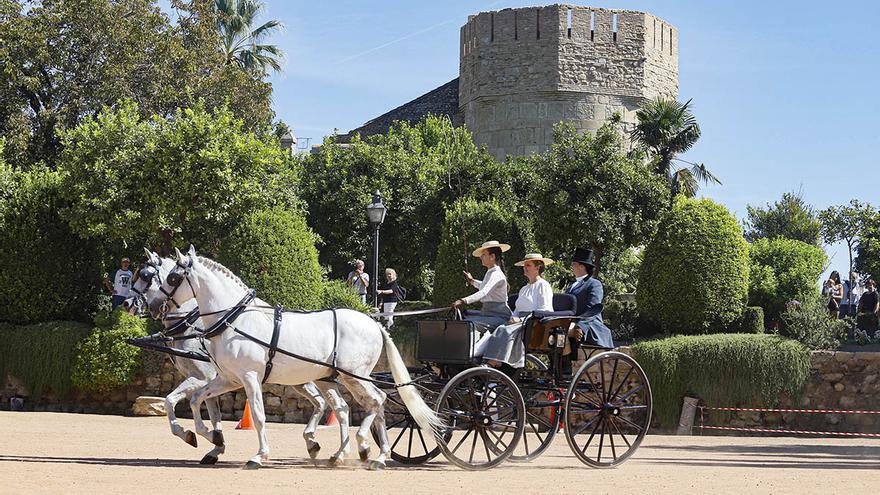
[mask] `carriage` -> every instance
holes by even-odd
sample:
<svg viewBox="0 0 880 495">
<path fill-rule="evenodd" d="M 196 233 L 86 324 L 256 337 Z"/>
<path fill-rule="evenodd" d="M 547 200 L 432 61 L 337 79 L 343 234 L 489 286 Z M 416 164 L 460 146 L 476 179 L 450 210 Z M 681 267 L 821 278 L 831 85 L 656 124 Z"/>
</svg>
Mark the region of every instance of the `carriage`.
<svg viewBox="0 0 880 495">
<path fill-rule="evenodd" d="M 444 318 L 418 320 L 417 358 L 423 365 L 408 368 L 422 395 L 446 422 L 446 429 L 436 437 L 423 432 L 408 413 L 394 387 L 382 387 L 388 395 L 385 413 L 392 458 L 403 464 L 419 464 L 429 461 L 441 453 L 453 464 L 468 470 L 486 470 L 506 460 L 524 462 L 537 458 L 550 446 L 558 432 L 564 434 L 573 454 L 586 465 L 597 468 L 613 468 L 633 455 L 649 428 L 652 410 L 651 390 L 646 375 L 636 361 L 626 354 L 587 344 L 576 344 L 568 349 L 584 361 L 577 369 L 565 364 L 572 356 L 564 356 L 569 325 L 579 319 L 574 313 L 576 298 L 568 294 L 554 294 L 552 312 L 534 313 L 525 320 L 523 336 L 526 352 L 526 367 L 509 373 L 485 366 L 473 357 L 473 346 L 478 337 L 474 325 L 458 312 Z M 389 373 L 373 373 L 374 380 L 393 383 Z M 516 294 L 507 303 L 514 308 Z"/>
</svg>

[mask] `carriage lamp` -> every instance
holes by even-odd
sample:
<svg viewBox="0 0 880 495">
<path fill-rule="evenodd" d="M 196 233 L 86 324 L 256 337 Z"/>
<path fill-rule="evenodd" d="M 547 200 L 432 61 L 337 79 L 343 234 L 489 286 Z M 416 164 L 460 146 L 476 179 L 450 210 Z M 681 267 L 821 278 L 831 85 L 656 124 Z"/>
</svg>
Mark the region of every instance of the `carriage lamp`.
<svg viewBox="0 0 880 495">
<path fill-rule="evenodd" d="M 366 213 L 368 220 L 374 231 L 373 238 L 373 271 L 372 275 L 373 289 L 373 307 L 378 307 L 378 271 L 379 231 L 380 227 L 384 220 L 387 210 L 381 200 L 381 195 L 377 188 L 373 196 L 372 203 L 366 207 Z"/>
</svg>

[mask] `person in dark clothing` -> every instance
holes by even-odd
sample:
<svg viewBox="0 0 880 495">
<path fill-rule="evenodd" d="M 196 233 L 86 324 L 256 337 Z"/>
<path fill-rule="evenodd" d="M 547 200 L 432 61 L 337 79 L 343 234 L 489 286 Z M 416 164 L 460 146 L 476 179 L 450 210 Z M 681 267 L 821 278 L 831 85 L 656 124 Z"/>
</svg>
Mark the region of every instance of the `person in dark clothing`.
<svg viewBox="0 0 880 495">
<path fill-rule="evenodd" d="M 391 268 L 387 268 L 385 272 L 386 280 L 384 284 L 379 288 L 378 293 L 381 297 L 382 309 L 383 313 L 393 313 L 397 305 L 402 299 L 402 291 L 398 284 L 396 271 Z M 394 325 L 393 315 L 385 316 L 386 327 L 390 328 Z"/>
</svg>

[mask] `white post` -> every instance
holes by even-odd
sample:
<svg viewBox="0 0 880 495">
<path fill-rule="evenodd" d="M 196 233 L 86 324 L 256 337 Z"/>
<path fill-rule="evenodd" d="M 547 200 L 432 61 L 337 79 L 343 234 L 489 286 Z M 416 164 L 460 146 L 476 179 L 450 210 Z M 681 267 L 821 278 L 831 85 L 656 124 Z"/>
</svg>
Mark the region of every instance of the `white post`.
<svg viewBox="0 0 880 495">
<path fill-rule="evenodd" d="M 695 416 L 699 399 L 688 397 L 684 397 L 679 424 L 676 433 L 678 435 L 691 435 L 695 418 Z"/>
</svg>

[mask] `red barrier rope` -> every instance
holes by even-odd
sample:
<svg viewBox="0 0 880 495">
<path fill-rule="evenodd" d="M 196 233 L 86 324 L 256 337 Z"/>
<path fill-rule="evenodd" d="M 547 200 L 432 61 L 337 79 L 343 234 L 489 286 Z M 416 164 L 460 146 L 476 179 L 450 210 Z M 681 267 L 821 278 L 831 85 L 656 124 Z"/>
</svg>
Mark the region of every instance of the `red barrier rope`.
<svg viewBox="0 0 880 495">
<path fill-rule="evenodd" d="M 698 408 L 705 410 L 734 411 L 763 412 L 803 413 L 833 413 L 856 414 L 880 414 L 880 410 L 846 410 L 824 409 L 784 409 L 762 408 L 743 408 L 721 407 L 714 407 L 698 406 Z"/>
<path fill-rule="evenodd" d="M 876 433 L 837 432 L 823 431 L 793 430 L 758 428 L 726 427 L 722 426 L 701 426 L 696 427 L 703 429 L 710 429 L 732 431 L 759 432 L 760 433 L 786 433 L 797 434 L 820 435 L 834 436 L 853 437 L 863 437 L 880 438 L 880 434 Z"/>
</svg>

